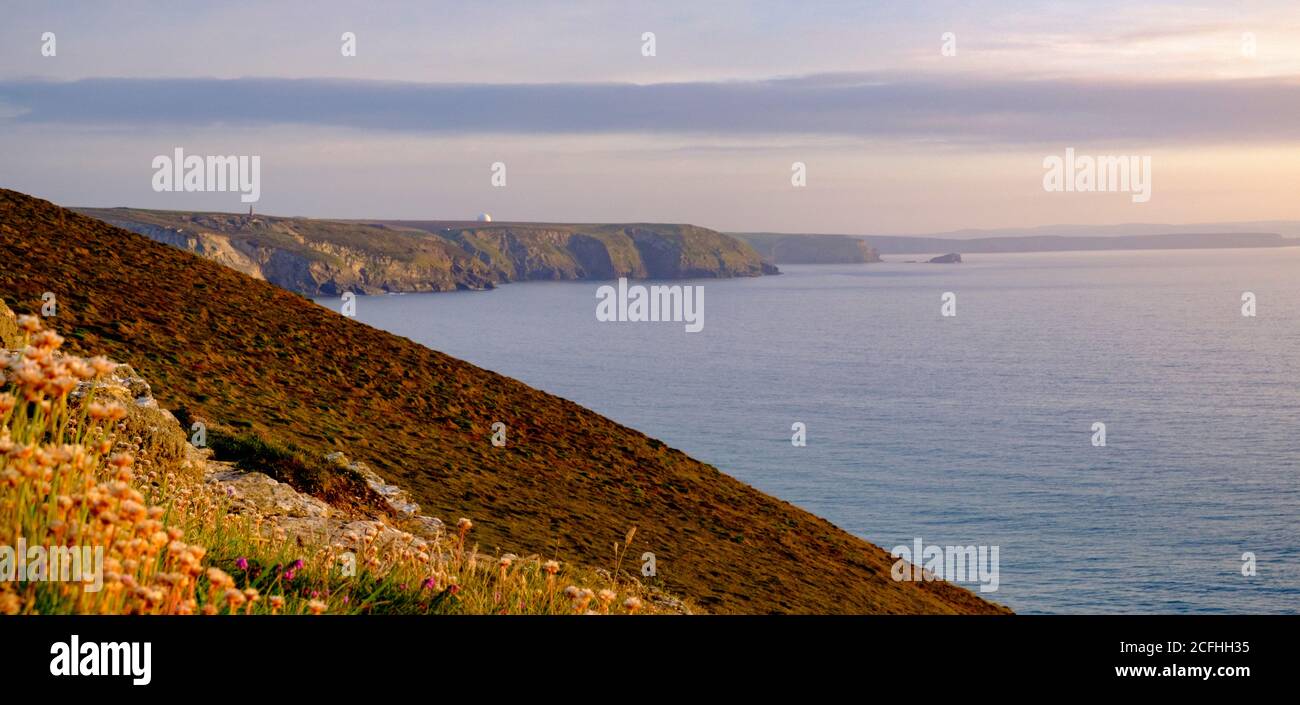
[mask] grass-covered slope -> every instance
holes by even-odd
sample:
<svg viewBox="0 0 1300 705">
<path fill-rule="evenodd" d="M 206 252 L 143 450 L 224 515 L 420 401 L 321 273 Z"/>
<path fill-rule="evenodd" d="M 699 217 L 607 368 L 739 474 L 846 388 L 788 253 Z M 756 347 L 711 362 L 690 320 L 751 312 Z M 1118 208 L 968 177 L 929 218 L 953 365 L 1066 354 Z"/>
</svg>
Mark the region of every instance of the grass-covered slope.
<svg viewBox="0 0 1300 705">
<path fill-rule="evenodd" d="M 206 260 L 23 194 L 0 189 L 0 286 L 20 313 L 38 312 L 44 291 L 57 294 L 58 314 L 47 322 L 69 339 L 65 347 L 128 362 L 154 384 L 160 404 L 313 451 L 341 450 L 410 490 L 430 515 L 473 518 L 482 547 L 553 554 L 590 565 L 610 565 L 614 546 L 632 525 L 639 527 L 632 553 L 654 552 L 662 585 L 707 610 L 726 612 L 842 612 L 976 613 L 1005 611 L 961 588 L 945 583 L 908 583 L 891 581 L 889 554 L 790 504 L 774 499 L 671 448 L 577 405 L 329 311 L 297 295 Z M 499 420 L 509 426 L 507 447 L 493 447 L 490 426 Z"/>
</svg>

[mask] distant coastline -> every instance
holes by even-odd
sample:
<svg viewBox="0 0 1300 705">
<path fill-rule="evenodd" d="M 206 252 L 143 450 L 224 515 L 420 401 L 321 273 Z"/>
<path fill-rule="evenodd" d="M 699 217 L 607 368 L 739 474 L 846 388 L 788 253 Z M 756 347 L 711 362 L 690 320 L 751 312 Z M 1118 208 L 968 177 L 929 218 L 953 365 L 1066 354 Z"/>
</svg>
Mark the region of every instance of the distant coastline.
<svg viewBox="0 0 1300 705">
<path fill-rule="evenodd" d="M 883 261 L 879 255 L 933 255 L 937 253 L 967 254 L 1096 251 L 1259 248 L 1300 247 L 1300 239 L 1283 236 L 1278 233 L 1222 232 L 1218 233 L 1177 233 L 1122 235 L 1026 235 L 972 238 L 967 239 L 948 237 L 760 233 L 731 233 L 780 264 L 841 264 Z"/>
</svg>

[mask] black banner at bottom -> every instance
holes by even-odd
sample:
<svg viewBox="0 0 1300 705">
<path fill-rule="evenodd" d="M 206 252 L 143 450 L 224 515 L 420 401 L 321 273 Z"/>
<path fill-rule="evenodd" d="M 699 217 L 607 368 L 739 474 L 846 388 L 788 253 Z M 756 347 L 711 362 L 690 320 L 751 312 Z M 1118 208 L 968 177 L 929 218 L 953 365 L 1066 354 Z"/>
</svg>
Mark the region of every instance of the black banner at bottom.
<svg viewBox="0 0 1300 705">
<path fill-rule="evenodd" d="M 489 686 L 498 679 L 512 690 L 526 682 L 551 683 L 560 693 L 602 684 L 667 692 L 676 683 L 698 690 L 789 686 L 822 689 L 900 686 L 908 693 L 957 694 L 970 687 L 990 695 L 1019 683 L 1044 683 L 1060 689 L 1173 690 L 1224 686 L 1238 693 L 1286 685 L 1296 676 L 1292 642 L 1300 617 L 1208 616 L 820 617 L 282 617 L 95 617 L 41 616 L 0 618 L 0 663 L 6 687 L 54 694 L 65 689 L 98 691 L 123 689 L 160 694 L 212 687 L 224 692 L 270 687 L 287 695 L 365 693 L 428 686 L 430 678 Z"/>
</svg>

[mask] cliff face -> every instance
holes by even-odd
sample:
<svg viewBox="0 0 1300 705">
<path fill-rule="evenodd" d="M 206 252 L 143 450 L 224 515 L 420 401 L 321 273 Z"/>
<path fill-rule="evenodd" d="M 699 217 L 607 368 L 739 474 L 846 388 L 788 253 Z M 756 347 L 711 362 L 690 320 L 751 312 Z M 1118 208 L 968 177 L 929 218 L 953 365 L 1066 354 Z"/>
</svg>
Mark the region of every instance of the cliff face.
<svg viewBox="0 0 1300 705">
<path fill-rule="evenodd" d="M 775 274 L 780 272 L 746 244 L 725 234 L 697 226 L 669 224 L 586 224 L 578 225 L 493 223 L 468 226 L 462 223 L 434 221 L 384 221 L 380 224 L 395 228 L 414 228 L 449 240 L 488 265 L 501 281 L 521 281 L 534 279 L 687 278 L 713 278 Z"/>
<path fill-rule="evenodd" d="M 430 516 L 474 518 L 476 539 L 486 551 L 500 546 L 591 566 L 609 566 L 611 546 L 638 526 L 629 561 L 652 551 L 658 566 L 652 582 L 713 612 L 896 613 L 1006 613 L 1005 609 L 949 582 L 894 582 L 890 554 L 793 505 L 774 498 L 664 444 L 568 401 L 343 316 L 268 283 L 35 198 L 0 189 L 0 288 L 18 312 L 38 311 L 44 290 L 58 292 L 58 327 L 73 354 L 103 354 L 129 364 L 154 385 L 158 404 L 222 425 L 237 428 L 319 455 L 341 451 L 406 489 Z M 688 232 L 682 255 L 681 272 L 710 260 L 691 251 Z M 509 427 L 507 446 L 490 443 L 497 421 Z"/>
<path fill-rule="evenodd" d="M 419 292 L 490 288 L 495 280 L 489 267 L 449 241 L 417 232 L 406 232 L 380 225 L 219 213 L 197 213 L 127 209 L 85 209 L 81 212 L 161 242 L 211 259 L 253 277 L 307 295 L 335 295 L 345 291 L 380 293 L 388 291 Z"/>
<path fill-rule="evenodd" d="M 776 264 L 818 264 L 869 263 L 881 261 L 878 252 L 860 238 L 840 235 L 811 235 L 768 233 L 743 233 L 734 236 L 747 243 L 767 259 Z"/>
<path fill-rule="evenodd" d="M 715 231 L 684 225 L 585 225 L 454 223 L 431 221 L 393 221 L 370 223 L 216 213 L 199 213 L 121 209 L 80 209 L 82 213 L 204 257 L 295 292 L 311 295 L 336 295 L 346 290 L 364 293 L 440 291 L 490 288 L 499 283 L 517 281 L 629 278 L 665 278 L 754 276 L 777 271 L 747 245 Z"/>
</svg>

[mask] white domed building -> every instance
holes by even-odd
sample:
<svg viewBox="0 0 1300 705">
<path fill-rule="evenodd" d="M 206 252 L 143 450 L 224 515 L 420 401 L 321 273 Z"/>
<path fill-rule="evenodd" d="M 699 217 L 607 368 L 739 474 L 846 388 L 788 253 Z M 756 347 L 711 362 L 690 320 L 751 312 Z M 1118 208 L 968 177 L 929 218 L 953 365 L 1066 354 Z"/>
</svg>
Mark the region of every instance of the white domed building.
<svg viewBox="0 0 1300 705">
<path fill-rule="evenodd" d="M 487 213 L 480 213 L 477 217 L 477 222 L 492 222 L 492 218 L 491 214 Z"/>
</svg>

